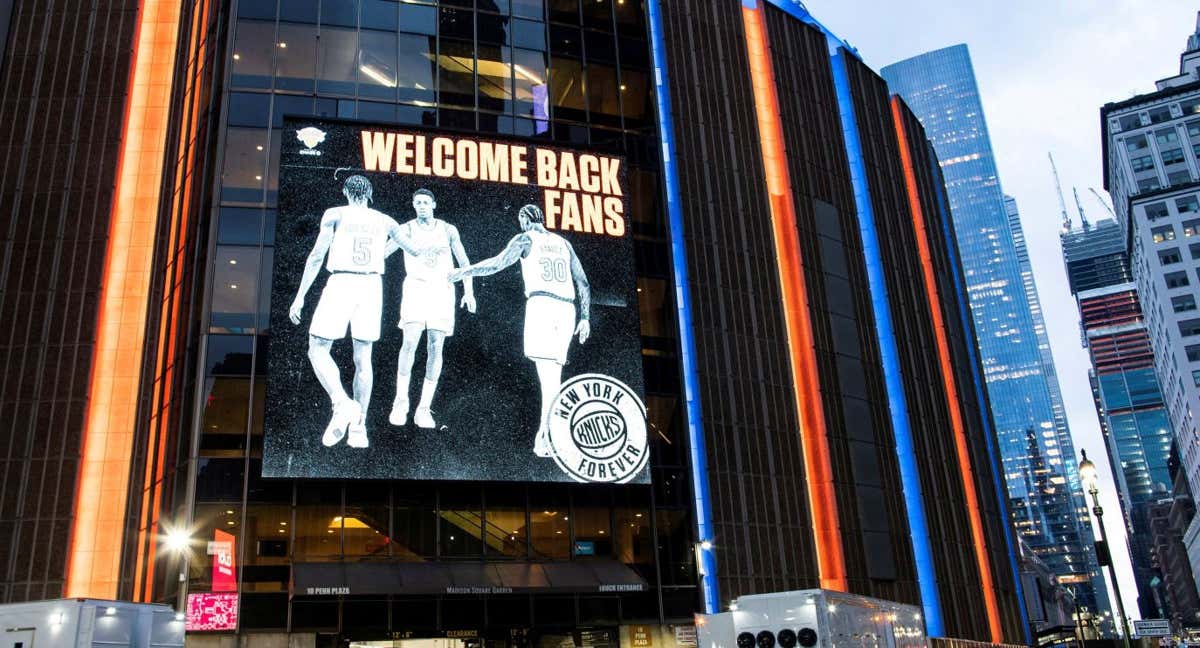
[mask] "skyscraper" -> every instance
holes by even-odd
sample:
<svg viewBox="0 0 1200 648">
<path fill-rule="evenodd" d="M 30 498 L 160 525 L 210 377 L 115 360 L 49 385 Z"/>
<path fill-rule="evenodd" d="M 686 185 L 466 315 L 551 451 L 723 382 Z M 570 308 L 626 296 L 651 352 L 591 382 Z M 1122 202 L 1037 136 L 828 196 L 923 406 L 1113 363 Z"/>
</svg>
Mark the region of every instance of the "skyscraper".
<svg viewBox="0 0 1200 648">
<path fill-rule="evenodd" d="M 944 176 L 997 435 L 1014 524 L 1027 543 L 1067 585 L 1075 587 L 1080 605 L 1107 610 L 1107 598 L 1094 553 L 1092 534 L 1061 401 L 1014 204 L 1005 205 L 973 69 L 966 45 L 957 45 L 927 53 L 886 66 L 880 71 L 894 92 L 902 96 L 921 121 L 936 150 Z"/>
<path fill-rule="evenodd" d="M 1124 230 L 1112 219 L 1063 232 L 1061 238 L 1068 279 L 1079 308 L 1084 343 L 1092 361 L 1090 379 L 1107 450 L 1117 484 L 1125 522 L 1129 533 L 1129 550 L 1138 592 L 1139 607 L 1144 618 L 1159 618 L 1165 614 L 1155 597 L 1154 547 L 1151 538 L 1150 509 L 1155 502 L 1167 496 L 1171 481 L 1167 466 L 1173 437 L 1161 389 L 1154 371 L 1150 340 L 1130 266 Z"/>
</svg>

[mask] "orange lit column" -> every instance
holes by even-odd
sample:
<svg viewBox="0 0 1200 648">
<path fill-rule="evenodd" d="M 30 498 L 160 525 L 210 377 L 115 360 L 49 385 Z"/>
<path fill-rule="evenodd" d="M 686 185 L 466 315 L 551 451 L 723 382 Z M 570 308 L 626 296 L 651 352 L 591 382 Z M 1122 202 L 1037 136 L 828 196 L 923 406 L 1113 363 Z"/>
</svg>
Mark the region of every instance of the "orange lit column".
<svg viewBox="0 0 1200 648">
<path fill-rule="evenodd" d="M 794 387 L 807 480 L 807 496 L 812 519 L 821 588 L 847 591 L 843 551 L 833 484 L 831 462 L 815 355 L 813 330 L 810 314 L 781 124 L 779 120 L 779 105 L 762 8 L 753 0 L 743 0 L 742 12 L 761 149 L 769 201 L 788 339 L 790 365 Z"/>
<path fill-rule="evenodd" d="M 71 597 L 115 598 L 117 594 L 136 416 L 149 286 L 177 30 L 181 3 L 164 0 L 143 0 L 139 9 L 120 152 L 102 284 L 72 529 L 69 549 L 65 595 Z"/>
<path fill-rule="evenodd" d="M 1003 642 L 1003 636 L 987 546 L 960 404 L 949 348 L 948 338 L 937 288 L 932 258 L 928 241 L 928 235 L 919 196 L 909 142 L 903 123 L 903 117 L 898 96 L 892 96 L 891 106 L 900 152 L 908 199 L 918 246 L 919 257 L 922 266 L 925 289 L 933 322 L 937 349 L 953 429 L 956 452 L 966 500 L 971 531 L 974 541 L 973 548 L 981 580 L 981 585 L 992 643 Z"/>
</svg>

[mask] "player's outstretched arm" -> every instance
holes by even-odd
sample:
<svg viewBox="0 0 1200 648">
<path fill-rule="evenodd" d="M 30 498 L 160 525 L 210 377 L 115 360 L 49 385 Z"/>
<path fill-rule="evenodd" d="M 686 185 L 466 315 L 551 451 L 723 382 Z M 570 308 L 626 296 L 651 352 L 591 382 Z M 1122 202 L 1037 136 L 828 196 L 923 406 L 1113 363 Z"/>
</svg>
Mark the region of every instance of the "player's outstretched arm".
<svg viewBox="0 0 1200 648">
<path fill-rule="evenodd" d="M 576 333 L 579 337 L 579 342 L 584 344 L 590 335 L 590 284 L 580 261 L 573 248 L 568 244 L 571 257 L 570 263 L 572 276 L 574 281 L 579 299 L 579 314 L 580 320 L 576 328 Z"/>
<path fill-rule="evenodd" d="M 395 220 L 389 218 L 387 227 L 388 233 L 388 241 L 385 243 L 384 254 L 385 259 L 395 252 L 396 250 L 401 249 L 414 256 L 420 256 L 421 252 L 408 234 L 405 228 L 401 227 Z"/>
<path fill-rule="evenodd" d="M 289 318 L 293 324 L 299 324 L 304 301 L 308 291 L 315 280 L 325 259 L 333 238 L 338 221 L 337 212 L 331 209 L 326 211 L 322 218 L 319 233 L 313 248 L 307 258 L 298 290 L 289 310 Z"/>
<path fill-rule="evenodd" d="M 472 265 L 455 270 L 450 273 L 449 278 L 452 281 L 464 280 L 469 277 L 492 275 L 512 265 L 528 252 L 531 246 L 531 241 L 527 233 L 520 233 L 511 240 L 500 254 Z"/>
<path fill-rule="evenodd" d="M 457 263 L 460 268 L 464 268 L 469 267 L 470 263 L 469 259 L 462 244 L 460 235 L 456 227 L 452 225 L 448 225 L 447 230 L 452 252 Z M 463 280 L 464 295 L 461 303 L 470 313 L 474 313 L 477 307 L 475 298 L 473 292 L 473 282 L 470 276 L 466 276 Z"/>
</svg>

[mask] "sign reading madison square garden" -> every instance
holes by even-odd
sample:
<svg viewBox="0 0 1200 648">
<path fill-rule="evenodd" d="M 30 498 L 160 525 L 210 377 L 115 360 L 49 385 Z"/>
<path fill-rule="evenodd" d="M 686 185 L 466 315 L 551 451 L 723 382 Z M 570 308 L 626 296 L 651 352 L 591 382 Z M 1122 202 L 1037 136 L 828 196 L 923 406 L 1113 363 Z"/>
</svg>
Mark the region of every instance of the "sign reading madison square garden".
<svg viewBox="0 0 1200 648">
<path fill-rule="evenodd" d="M 273 275 L 263 465 L 263 477 L 648 483 L 648 443 L 625 159 L 521 141 L 337 121 L 286 119 L 283 128 Z"/>
</svg>

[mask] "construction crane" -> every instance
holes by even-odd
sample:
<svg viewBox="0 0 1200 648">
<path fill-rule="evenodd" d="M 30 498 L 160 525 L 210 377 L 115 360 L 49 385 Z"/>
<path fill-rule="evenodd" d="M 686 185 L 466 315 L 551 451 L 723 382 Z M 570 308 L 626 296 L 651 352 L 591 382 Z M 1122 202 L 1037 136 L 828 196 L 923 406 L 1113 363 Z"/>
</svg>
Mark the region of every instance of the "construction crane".
<svg viewBox="0 0 1200 648">
<path fill-rule="evenodd" d="M 1053 159 L 1052 153 L 1048 153 L 1050 163 L 1052 170 L 1062 217 L 1062 231 L 1065 233 L 1070 231 L 1071 227 L 1071 219 L 1067 210 L 1057 169 Z"/>
<path fill-rule="evenodd" d="M 1073 186 L 1072 189 L 1075 201 L 1080 218 L 1081 224 L 1084 229 L 1090 228 L 1090 224 L 1081 203 L 1077 188 Z"/>
<path fill-rule="evenodd" d="M 1116 215 L 1113 210 L 1095 188 L 1088 188 L 1095 197 L 1102 205 L 1109 214 L 1116 218 Z"/>
</svg>

